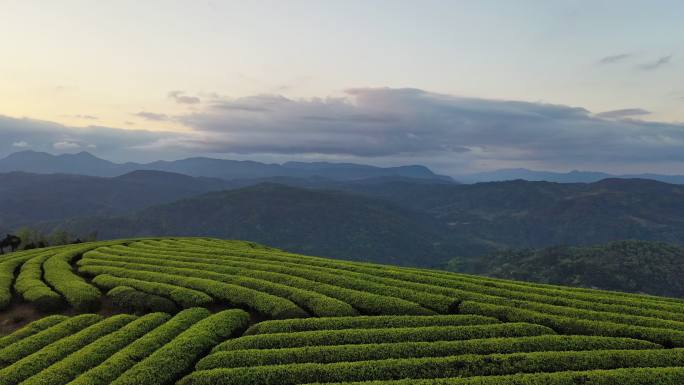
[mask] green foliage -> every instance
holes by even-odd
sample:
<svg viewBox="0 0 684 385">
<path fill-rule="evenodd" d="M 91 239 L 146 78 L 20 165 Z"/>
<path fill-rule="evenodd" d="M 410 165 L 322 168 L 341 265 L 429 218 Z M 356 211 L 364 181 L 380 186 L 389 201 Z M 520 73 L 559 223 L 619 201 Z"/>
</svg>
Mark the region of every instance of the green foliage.
<svg viewBox="0 0 684 385">
<path fill-rule="evenodd" d="M 226 310 L 203 319 L 179 335 L 170 342 L 134 366 L 114 381 L 111 385 L 138 385 L 142 384 L 151 385 L 157 384 L 162 385 L 168 383 L 189 370 L 199 357 L 220 341 L 237 333 L 247 327 L 250 318 L 248 313 L 240 310 Z"/>
<path fill-rule="evenodd" d="M 438 315 L 434 316 L 366 316 L 298 319 L 288 320 L 274 320 L 261 322 L 252 326 L 244 333 L 245 335 L 302 332 L 303 331 L 348 329 L 399 328 L 433 326 L 456 326 L 500 323 L 496 318 L 473 315 Z"/>
<path fill-rule="evenodd" d="M 684 297 L 684 283 L 680 278 L 682 273 L 681 262 L 684 257 L 684 248 L 666 243 L 633 240 L 581 247 L 551 247 L 539 249 L 516 249 L 500 251 L 469 260 L 469 263 L 450 267 L 451 271 L 488 275 L 494 277 L 528 281 L 633 292 L 644 292 L 658 295 Z"/>
<path fill-rule="evenodd" d="M 569 351 L 623 349 L 659 349 L 660 345 L 634 339 L 586 336 L 543 335 L 530 337 L 495 338 L 450 341 L 385 343 L 373 344 L 317 346 L 271 349 L 250 349 L 216 352 L 202 359 L 196 366 L 197 370 L 220 368 L 248 367 L 270 365 L 280 365 L 311 362 L 324 363 L 379 360 L 401 358 L 437 357 L 471 354 L 485 354 L 548 351 Z"/>
<path fill-rule="evenodd" d="M 5 309 L 10 303 L 12 299 L 12 293 L 11 288 L 14 281 L 16 269 L 26 262 L 44 252 L 44 250 L 30 250 L 28 251 L 17 252 L 4 256 L 0 256 L 0 310 Z"/>
<path fill-rule="evenodd" d="M 495 317 L 507 322 L 528 322 L 547 326 L 561 333 L 568 334 L 602 335 L 607 336 L 635 338 L 654 342 L 667 347 L 684 347 L 684 331 L 645 327 L 601 321 L 592 321 L 569 317 L 557 316 L 513 307 L 488 304 L 467 301 L 460 304 L 460 309 L 463 313 L 476 314 Z"/>
<path fill-rule="evenodd" d="M 84 314 L 67 319 L 46 329 L 22 339 L 0 350 L 0 366 L 6 366 L 19 360 L 63 338 L 73 334 L 85 328 L 94 324 L 103 318 L 94 314 Z"/>
<path fill-rule="evenodd" d="M 77 377 L 70 385 L 108 385 L 129 369 L 163 347 L 194 324 L 207 317 L 211 314 L 208 310 L 201 308 L 191 308 L 180 312 L 167 322 L 148 333 L 112 355 L 100 364 Z"/>
<path fill-rule="evenodd" d="M 90 245 L 66 246 L 59 252 L 51 256 L 43 263 L 44 277 L 45 281 L 57 290 L 67 301 L 72 306 L 78 309 L 85 310 L 93 309 L 97 307 L 101 294 L 99 290 L 86 282 L 83 278 L 73 273 L 70 263 L 75 258 L 82 253 L 94 247 L 91 243 Z"/>
<path fill-rule="evenodd" d="M 58 315 L 51 315 L 32 322 L 18 330 L 6 336 L 0 337 L 0 349 L 3 349 L 8 346 L 26 338 L 36 334 L 50 327 L 60 323 L 68 319 L 68 316 Z"/>
<path fill-rule="evenodd" d="M 650 350 L 619 350 L 544 352 L 484 355 L 466 355 L 443 357 L 397 359 L 351 362 L 340 362 L 328 364 L 310 363 L 239 368 L 224 368 L 196 371 L 179 381 L 178 385 L 241 385 L 245 384 L 278 385 L 292 385 L 317 382 L 335 382 L 432 378 L 486 375 L 498 375 L 520 373 L 597 369 L 609 369 L 623 367 L 684 366 L 684 349 L 652 349 Z"/>
<path fill-rule="evenodd" d="M 9 302 L 14 274 L 19 273 L 14 287 L 31 304 L 49 308 L 51 294 L 64 297 L 72 312 L 98 304 L 101 296 L 83 276 L 93 277 L 93 284 L 108 290 L 107 296 L 119 307 L 142 314 L 154 310 L 177 311 L 177 307 L 232 306 L 252 311 L 251 315 L 237 308 L 212 314 L 205 308 L 185 309 L 173 317 L 157 313 L 137 318 L 126 314 L 103 319 L 96 315 L 46 318 L 0 339 L 0 384 L 53 385 L 128 385 L 149 384 L 170 385 L 180 379 L 179 385 L 208 384 L 287 384 L 370 381 L 405 384 L 428 380 L 432 383 L 488 383 L 535 384 L 590 380 L 602 384 L 626 377 L 635 384 L 660 371 L 638 367 L 684 366 L 684 323 L 684 300 L 520 282 L 439 271 L 386 266 L 303 256 L 244 242 L 203 239 L 147 239 L 75 245 L 21 252 L 0 259 L 0 295 L 4 289 Z M 662 369 L 663 384 L 674 385 L 679 372 Z M 619 370 L 632 367 L 633 379 Z"/>
<path fill-rule="evenodd" d="M 143 280 L 131 278 L 124 278 L 106 274 L 100 274 L 93 279 L 93 283 L 101 287 L 108 289 L 112 289 L 121 286 L 127 286 L 143 292 L 163 297 L 167 297 L 183 308 L 187 308 L 201 306 L 206 306 L 212 303 L 213 299 L 203 292 L 176 285 L 155 282 L 154 280 Z M 94 269 L 85 269 L 90 273 Z"/>
<path fill-rule="evenodd" d="M 16 290 L 26 301 L 33 302 L 40 309 L 44 311 L 50 311 L 60 308 L 63 304 L 62 297 L 48 286 L 42 279 L 43 273 L 43 263 L 53 255 L 50 253 L 45 253 L 31 259 L 24 263 L 14 285 Z"/>
<path fill-rule="evenodd" d="M 355 315 L 359 313 L 351 306 L 340 300 L 326 296 L 317 292 L 257 278 L 251 271 L 228 268 L 214 264 L 198 263 L 193 261 L 202 261 L 198 258 L 190 258 L 184 259 L 192 262 L 184 262 L 163 254 L 137 253 L 133 264 L 131 256 L 122 256 L 120 249 L 108 248 L 90 252 L 86 254 L 81 266 L 92 264 L 161 272 L 208 279 L 231 284 L 235 284 L 288 299 L 315 316 L 334 316 Z"/>
<path fill-rule="evenodd" d="M 582 384 L 591 385 L 672 385 L 684 383 L 684 367 L 672 367 L 670 368 L 629 368 L 602 370 L 576 371 L 568 371 L 549 373 L 519 374 L 499 376 L 478 376 L 466 378 L 418 379 L 333 383 L 326 383 L 326 385 L 463 385 L 574 385 Z"/>
<path fill-rule="evenodd" d="M 107 292 L 107 296 L 111 298 L 113 303 L 119 307 L 138 313 L 153 312 L 177 313 L 178 309 L 174 302 L 164 297 L 139 291 L 127 286 L 117 286 Z"/>
<path fill-rule="evenodd" d="M 67 337 L 61 339 L 27 356 L 0 370 L 0 385 L 14 385 L 19 383 L 47 368 L 63 359 L 72 353 L 80 349 L 101 337 L 111 333 L 134 320 L 136 317 L 129 315 L 118 315 L 103 320 Z"/>
<path fill-rule="evenodd" d="M 265 271 L 256 264 L 244 260 L 240 261 L 212 258 L 208 258 L 209 268 L 205 264 L 204 269 L 208 268 L 215 271 L 236 276 L 244 275 L 250 278 L 255 278 L 316 293 L 339 300 L 333 306 L 339 307 L 338 302 L 342 301 L 367 314 L 434 314 L 434 312 L 424 308 L 415 303 L 391 296 L 383 295 L 365 291 L 349 289 L 331 284 L 317 282 L 313 279 L 315 275 L 300 273 L 311 279 L 269 271 Z M 170 264 L 169 260 L 181 260 L 202 261 L 206 263 L 208 259 L 194 254 L 189 254 L 182 252 L 174 252 L 174 254 L 166 253 L 151 254 L 159 259 L 163 258 L 165 262 L 154 261 L 154 265 L 160 264 L 165 265 Z M 94 263 L 88 258 L 80 262 L 83 267 Z M 348 315 L 350 306 L 346 306 L 339 315 Z M 181 271 L 176 270 L 177 274 L 193 274 L 185 269 Z M 154 268 L 137 266 L 134 268 L 145 270 Z M 203 272 L 203 276 L 210 276 Z M 124 256 L 125 259 L 132 256 Z M 165 271 L 171 271 L 167 267 Z M 450 299 L 448 303 L 454 303 Z"/>
<path fill-rule="evenodd" d="M 235 339 L 226 341 L 214 348 L 213 352 L 226 350 L 249 349 L 272 349 L 294 347 L 330 345 L 381 343 L 397 342 L 440 341 L 503 337 L 533 336 L 537 335 L 556 334 L 553 330 L 543 326 L 524 323 L 507 323 L 505 324 L 495 324 L 464 326 L 443 326 L 373 329 L 352 329 L 312 331 L 289 333 L 264 334 L 245 336 Z"/>
<path fill-rule="evenodd" d="M 148 271 L 138 271 L 113 267 L 82 264 L 79 270 L 92 275 L 102 274 L 94 279 L 97 284 L 110 288 L 117 286 L 130 286 L 143 291 L 149 290 L 154 294 L 164 295 L 164 291 L 169 295 L 182 289 L 189 294 L 191 290 L 197 293 L 205 292 L 215 298 L 239 306 L 244 307 L 275 318 L 290 318 L 303 317 L 307 315 L 303 310 L 290 301 L 286 299 L 239 286 L 224 283 L 201 278 L 195 278 Z M 194 295 L 186 297 L 192 301 L 200 298 Z M 186 299 L 185 295 L 172 299 L 178 303 L 177 299 L 182 300 Z M 152 291 L 156 287 L 160 289 L 158 293 Z M 188 306 L 193 306 L 193 302 L 187 302 Z M 155 283 L 146 286 L 147 281 Z M 123 278 L 112 277 L 116 275 Z"/>
<path fill-rule="evenodd" d="M 137 319 L 122 327 L 118 330 L 99 339 L 54 364 L 37 374 L 22 382 L 22 385 L 63 385 L 71 381 L 85 371 L 98 365 L 109 357 L 169 319 L 169 315 L 162 313 L 152 313 Z"/>
</svg>

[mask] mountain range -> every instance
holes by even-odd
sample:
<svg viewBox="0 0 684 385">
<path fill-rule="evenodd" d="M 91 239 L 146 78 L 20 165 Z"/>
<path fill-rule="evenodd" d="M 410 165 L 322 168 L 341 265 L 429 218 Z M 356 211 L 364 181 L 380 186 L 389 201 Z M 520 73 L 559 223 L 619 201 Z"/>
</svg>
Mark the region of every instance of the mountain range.
<svg viewBox="0 0 684 385">
<path fill-rule="evenodd" d="M 205 180 L 201 188 L 211 191 L 197 195 L 184 188 L 194 180 L 176 176 L 179 184 L 129 183 L 130 175 L 98 183 L 109 186 L 109 192 L 79 202 L 67 191 L 78 191 L 81 179 L 62 189 L 63 193 L 53 194 L 46 190 L 42 198 L 36 196 L 35 200 L 44 204 L 46 214 L 36 224 L 46 231 L 60 229 L 85 235 L 95 231 L 103 238 L 157 235 L 203 235 L 265 242 L 285 249 L 341 258 L 359 258 L 370 261 L 437 267 L 457 256 L 471 257 L 509 248 L 542 247 L 557 245 L 588 245 L 627 239 L 650 240 L 684 244 L 684 186 L 639 179 L 611 179 L 589 184 L 570 184 L 518 181 L 482 183 L 468 185 L 407 179 L 377 178 L 345 182 L 316 178 L 280 178 L 278 183 L 253 180 L 222 184 L 215 180 Z M 37 211 L 27 204 L 13 210 L 5 206 L 2 218 L 19 218 Z M 103 207 L 93 203 L 118 201 L 120 199 L 130 200 L 130 206 L 120 207 L 113 203 Z M 6 190 L 0 198 L 7 200 L 13 196 Z M 147 172 L 138 172 L 132 176 L 144 179 Z M 59 216 L 67 208 L 73 208 L 69 215 Z M 3 222 L 0 227 L 12 228 L 11 223 Z M 38 178 L 56 178 L 56 176 L 33 175 Z M 158 203 L 148 204 L 158 196 Z M 13 199 L 22 200 L 20 193 Z"/>
<path fill-rule="evenodd" d="M 252 161 L 242 161 L 196 157 L 173 161 L 157 161 L 149 163 L 115 163 L 97 157 L 87 152 L 68 154 L 54 155 L 42 152 L 22 151 L 11 154 L 0 161 L 0 172 L 11 172 L 16 171 L 43 174 L 58 173 L 105 177 L 118 176 L 138 170 L 146 170 L 161 171 L 184 174 L 190 176 L 219 178 L 227 180 L 278 177 L 294 177 L 303 178 L 319 176 L 335 180 L 349 180 L 388 176 L 451 181 L 450 177 L 435 174 L 426 167 L 417 165 L 393 167 L 378 167 L 348 163 L 306 162 L 288 162 L 281 164 L 269 164 Z"/>
<path fill-rule="evenodd" d="M 385 168 L 348 164 L 316 163 L 287 163 L 279 165 L 200 158 L 144 164 L 118 164 L 102 160 L 87 153 L 55 156 L 41 153 L 21 152 L 0 161 L 2 169 L 29 169 L 40 173 L 12 171 L 0 174 L 0 230 L 7 232 L 28 226 L 47 232 L 63 230 L 79 235 L 97 233 L 102 238 L 112 238 L 157 235 L 200 235 L 251 240 L 298 252 L 395 264 L 442 267 L 455 257 L 475 257 L 510 248 L 540 248 L 558 245 L 582 246 L 631 239 L 684 244 L 684 186 L 645 179 L 610 178 L 590 183 L 561 183 L 517 180 L 460 184 L 420 166 Z M 128 168 L 151 166 L 181 171 L 135 170 L 120 174 Z M 77 172 L 95 174 L 118 174 L 114 176 L 76 175 Z"/>
<path fill-rule="evenodd" d="M 634 174 L 611 174 L 602 172 L 590 171 L 581 171 L 575 170 L 565 173 L 546 171 L 538 171 L 521 168 L 515 168 L 511 169 L 502 169 L 491 171 L 469 174 L 455 176 L 455 179 L 463 183 L 471 183 L 514 180 L 545 181 L 563 183 L 591 183 L 610 178 L 633 179 L 649 179 L 674 184 L 684 184 L 684 175 L 670 175 L 650 173 Z"/>
</svg>

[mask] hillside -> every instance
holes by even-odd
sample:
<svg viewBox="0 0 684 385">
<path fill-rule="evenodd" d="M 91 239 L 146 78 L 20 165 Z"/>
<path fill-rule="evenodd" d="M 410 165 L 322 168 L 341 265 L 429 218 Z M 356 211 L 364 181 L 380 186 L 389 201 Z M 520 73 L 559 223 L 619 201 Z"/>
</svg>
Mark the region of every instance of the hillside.
<svg viewBox="0 0 684 385">
<path fill-rule="evenodd" d="M 548 248 L 501 251 L 473 258 L 459 258 L 452 260 L 450 266 L 456 271 L 510 279 L 632 292 L 641 292 L 658 295 L 684 297 L 684 248 L 659 242 L 635 241 L 621 241 L 607 244 L 582 247 L 556 246 Z"/>
<path fill-rule="evenodd" d="M 54 174 L 47 175 L 13 172 L 0 175 L 0 227 L 11 229 L 44 221 L 61 221 L 70 218 L 99 215 L 113 215 L 131 212 L 156 204 L 165 203 L 211 191 L 221 190 L 227 187 L 228 183 L 219 179 L 189 177 L 185 175 L 154 171 L 136 171 L 118 177 L 110 178 L 103 178 L 78 175 Z"/>
<path fill-rule="evenodd" d="M 338 188 L 390 201 L 407 208 L 426 213 L 439 221 L 448 228 L 448 234 L 489 243 L 494 248 L 508 248 L 543 247 L 562 244 L 573 245 L 590 245 L 628 239 L 651 240 L 682 244 L 684 235 L 684 186 L 640 179 L 607 179 L 599 182 L 586 184 L 582 183 L 564 184 L 558 183 L 517 181 L 482 183 L 470 185 L 442 184 L 417 184 L 398 181 L 385 184 L 367 184 L 361 183 L 347 184 Z"/>
<path fill-rule="evenodd" d="M 169 235 L 206 236 L 245 239 L 271 244 L 292 251 L 333 257 L 429 267 L 442 266 L 453 257 L 474 257 L 509 248 L 540 248 L 558 245 L 583 246 L 630 239 L 665 242 L 677 245 L 684 245 L 684 187 L 654 181 L 611 179 L 589 184 L 569 184 L 517 181 L 462 185 L 402 178 L 375 178 L 343 182 L 320 178 L 283 178 L 267 179 L 279 182 L 254 185 L 262 179 L 233 181 L 227 184 L 233 190 L 196 196 L 162 205 L 156 203 L 131 213 L 102 214 L 82 212 L 92 218 L 77 218 L 61 223 L 61 227 L 79 234 L 89 234 L 97 230 L 103 239 L 136 236 Z M 60 221 L 44 226 L 52 230 Z M 154 194 L 139 194 L 144 198 L 152 198 Z"/>
<path fill-rule="evenodd" d="M 163 205 L 154 206 L 125 217 L 74 220 L 67 223 L 64 228 L 78 234 L 96 231 L 102 239 L 142 236 L 162 236 L 166 235 L 207 236 L 229 239 L 242 239 L 269 244 L 292 251 L 340 258 L 419 266 L 436 266 L 458 247 L 444 242 L 441 225 L 431 217 L 381 200 L 341 192 L 303 189 L 268 183 L 241 189 L 211 193 Z M 462 239 L 461 244 L 471 249 L 477 247 Z"/>
<path fill-rule="evenodd" d="M 117 385 L 211 385 L 388 384 L 397 385 L 420 384 L 582 384 L 675 385 L 684 382 L 684 301 L 669 298 L 535 284 L 436 271 L 340 261 L 294 254 L 248 242 L 192 238 L 117 240 L 19 252 L 0 257 L 0 325 L 7 334 L 0 337 L 0 385 L 112 384 Z M 28 324 L 40 312 L 46 315 Z"/>
</svg>

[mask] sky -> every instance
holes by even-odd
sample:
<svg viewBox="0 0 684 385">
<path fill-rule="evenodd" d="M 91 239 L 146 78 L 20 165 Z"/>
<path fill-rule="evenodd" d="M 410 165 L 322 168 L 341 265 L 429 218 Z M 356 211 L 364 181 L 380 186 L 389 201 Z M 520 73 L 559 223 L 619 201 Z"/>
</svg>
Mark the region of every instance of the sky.
<svg viewBox="0 0 684 385">
<path fill-rule="evenodd" d="M 356 1 L 154 1 L 0 0 L 0 157 L 22 149 L 56 153 L 86 151 L 113 161 L 146 161 L 200 156 L 280 162 L 291 160 L 347 161 L 377 165 L 422 164 L 449 175 L 502 168 L 521 167 L 559 171 L 578 169 L 624 173 L 633 172 L 684 173 L 684 3 L 678 0 L 634 1 L 534 0 L 430 1 L 372 0 Z"/>
</svg>

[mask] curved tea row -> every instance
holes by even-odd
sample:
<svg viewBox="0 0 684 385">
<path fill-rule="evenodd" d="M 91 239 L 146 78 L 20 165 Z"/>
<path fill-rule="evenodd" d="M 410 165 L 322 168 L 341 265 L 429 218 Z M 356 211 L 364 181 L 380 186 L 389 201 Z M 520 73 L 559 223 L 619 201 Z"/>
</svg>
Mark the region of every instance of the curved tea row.
<svg viewBox="0 0 684 385">
<path fill-rule="evenodd" d="M 224 241 L 199 238 L 123 240 L 91 243 L 13 253 L 0 257 L 0 310 L 24 300 L 49 313 L 71 308 L 87 313 L 71 317 L 50 315 L 0 339 L 0 384 L 171 384 L 291 384 L 326 383 L 421 384 L 472 384 L 613 383 L 646 384 L 655 377 L 663 384 L 684 383 L 684 300 L 677 299 L 519 282 L 421 269 L 405 268 L 304 256 L 241 241 Z M 138 315 L 123 314 L 105 318 L 94 313 L 105 298 L 123 311 Z"/>
</svg>

